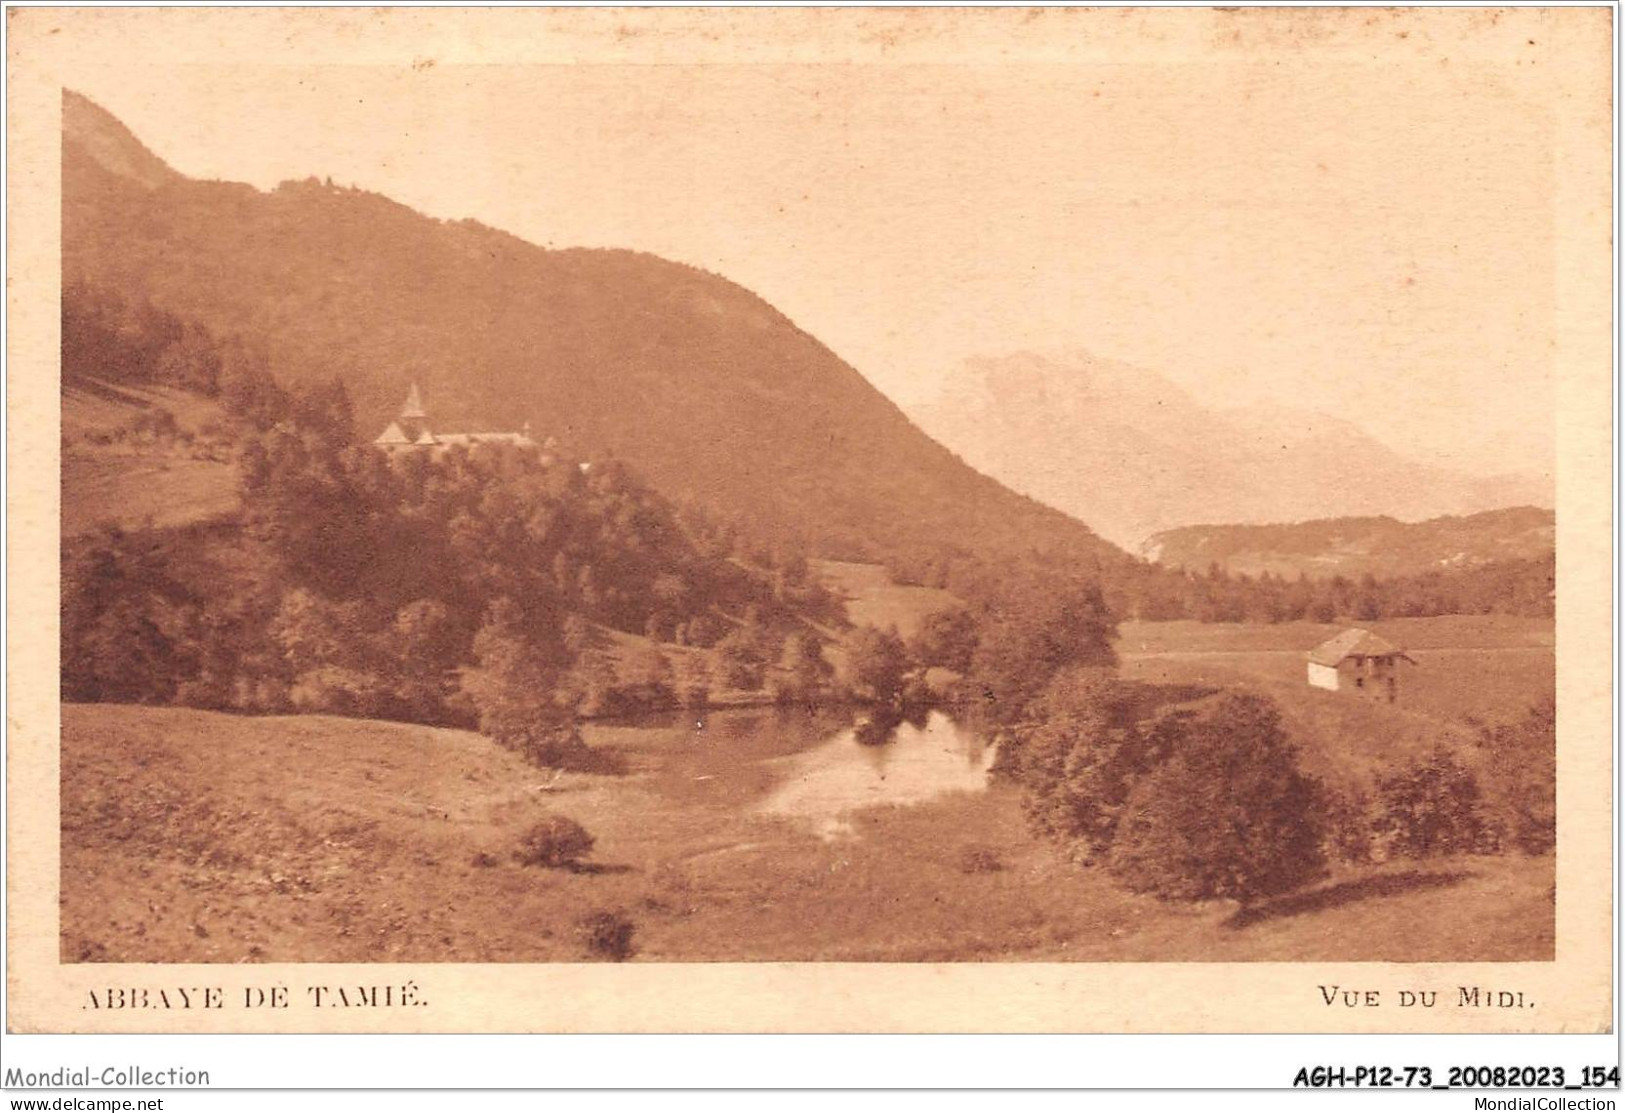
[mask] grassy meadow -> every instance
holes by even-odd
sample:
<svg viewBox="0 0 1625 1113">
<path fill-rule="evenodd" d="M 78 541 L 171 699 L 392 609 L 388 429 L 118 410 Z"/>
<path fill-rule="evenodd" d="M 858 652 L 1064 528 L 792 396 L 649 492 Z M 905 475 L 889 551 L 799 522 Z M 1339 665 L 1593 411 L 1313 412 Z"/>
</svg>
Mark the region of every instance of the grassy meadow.
<svg viewBox="0 0 1625 1113">
<path fill-rule="evenodd" d="M 1133 895 L 1030 835 L 1011 789 L 949 794 L 925 804 L 856 811 L 847 832 L 833 839 L 793 816 L 770 815 L 745 798 L 717 799 L 670 790 L 674 772 L 660 748 L 640 747 L 629 731 L 595 727 L 592 740 L 623 758 L 623 775 L 544 774 L 471 732 L 323 717 L 234 717 L 200 711 L 72 704 L 63 708 L 62 958 L 66 961 L 579 961 L 588 957 L 576 921 L 598 910 L 618 910 L 635 922 L 635 961 L 933 960 L 1221 961 L 1546 959 L 1552 955 L 1551 858 L 1450 858 L 1340 871 L 1314 887 L 1242 912 L 1231 902 L 1186 905 Z M 578 818 L 598 839 L 589 865 L 577 870 L 521 866 L 511 855 L 524 829 L 551 810 Z M 1441 890 L 1449 890 L 1451 917 L 1436 915 Z"/>
<path fill-rule="evenodd" d="M 132 427 L 143 417 L 167 412 L 174 420 L 176 433 L 202 443 L 223 420 L 221 407 L 211 399 L 172 387 L 119 385 L 84 380 L 64 388 L 62 403 L 62 532 L 70 538 L 109 523 L 128 528 L 177 526 L 230 515 L 239 508 L 238 478 L 225 450 L 216 452 L 168 439 L 132 435 Z"/>
<path fill-rule="evenodd" d="M 1387 620 L 1363 625 L 1408 650 L 1416 665 L 1401 664 L 1399 699 L 1392 704 L 1311 688 L 1306 683 L 1305 653 L 1347 625 L 1298 622 L 1272 626 L 1178 622 L 1122 624 L 1117 647 L 1124 677 L 1155 682 L 1251 689 L 1274 698 L 1301 744 L 1306 766 L 1322 774 L 1363 776 L 1418 755 L 1438 741 L 1470 742 L 1474 724 L 1514 720 L 1555 690 L 1554 624 L 1551 619 L 1508 616 L 1446 616 L 1434 618 Z"/>
<path fill-rule="evenodd" d="M 820 577 L 829 588 L 845 600 L 846 617 L 855 625 L 894 629 L 906 639 L 913 635 L 927 616 L 937 611 L 964 605 L 954 595 L 943 589 L 896 584 L 887 570 L 881 565 L 849 562 L 820 561 L 817 566 Z"/>
</svg>

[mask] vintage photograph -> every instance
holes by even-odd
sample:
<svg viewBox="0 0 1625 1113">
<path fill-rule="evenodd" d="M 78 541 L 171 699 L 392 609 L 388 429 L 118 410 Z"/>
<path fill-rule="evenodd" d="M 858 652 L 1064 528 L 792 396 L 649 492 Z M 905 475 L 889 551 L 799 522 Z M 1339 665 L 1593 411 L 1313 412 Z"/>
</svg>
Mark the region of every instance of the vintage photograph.
<svg viewBox="0 0 1625 1113">
<path fill-rule="evenodd" d="M 59 964 L 946 964 L 1553 963 L 1567 828 L 1556 785 L 1570 720 L 1559 689 L 1561 391 L 1576 382 L 1605 400 L 1610 370 L 1564 345 L 1562 131 L 1530 87 L 1546 30 L 1586 43 L 1586 20 L 1525 11 L 1503 29 L 1474 12 L 1363 14 L 1327 9 L 1117 15 L 1117 42 L 1189 37 L 1201 64 L 1052 48 L 1107 26 L 1105 12 L 799 13 L 785 42 L 826 44 L 813 22 L 877 49 L 859 65 L 815 51 L 717 61 L 674 47 L 646 60 L 472 64 L 425 48 L 407 62 L 138 61 L 82 68 L 56 85 L 60 137 L 59 365 L 35 369 L 60 402 L 57 952 Z M 961 59 L 955 48 L 1025 28 L 1034 49 Z M 626 14 L 625 41 L 658 29 L 656 13 Z M 1452 64 L 1453 36 L 1491 46 Z"/>
</svg>

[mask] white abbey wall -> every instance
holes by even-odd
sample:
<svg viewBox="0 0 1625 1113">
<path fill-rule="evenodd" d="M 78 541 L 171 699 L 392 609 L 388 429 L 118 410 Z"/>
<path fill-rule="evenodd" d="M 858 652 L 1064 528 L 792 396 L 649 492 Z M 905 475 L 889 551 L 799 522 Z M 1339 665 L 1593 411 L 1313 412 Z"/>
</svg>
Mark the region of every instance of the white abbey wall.
<svg viewBox="0 0 1625 1113">
<path fill-rule="evenodd" d="M 1312 686 L 1334 691 L 1339 690 L 1339 674 L 1337 669 L 1332 667 L 1313 662 L 1309 662 L 1307 666 L 1307 673 L 1308 683 Z"/>
</svg>

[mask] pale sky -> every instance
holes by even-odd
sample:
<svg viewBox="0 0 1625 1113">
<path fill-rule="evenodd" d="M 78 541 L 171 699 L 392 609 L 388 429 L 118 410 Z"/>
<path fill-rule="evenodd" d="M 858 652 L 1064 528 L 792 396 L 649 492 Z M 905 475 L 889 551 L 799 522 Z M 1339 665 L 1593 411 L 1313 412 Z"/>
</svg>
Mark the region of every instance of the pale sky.
<svg viewBox="0 0 1625 1113">
<path fill-rule="evenodd" d="M 1166 374 L 1208 404 L 1310 406 L 1341 415 L 1414 458 L 1473 471 L 1551 472 L 1554 353 L 1553 170 L 1550 119 L 1510 66 L 1334 63 L 1306 66 L 1229 62 L 1189 65 L 647 65 L 362 67 L 137 66 L 75 82 L 181 173 L 269 186 L 313 174 L 378 192 L 439 218 L 471 217 L 544 246 L 626 246 L 708 268 L 759 293 L 902 404 L 930 396 L 944 371 L 963 357 L 1072 346 Z"/>
</svg>

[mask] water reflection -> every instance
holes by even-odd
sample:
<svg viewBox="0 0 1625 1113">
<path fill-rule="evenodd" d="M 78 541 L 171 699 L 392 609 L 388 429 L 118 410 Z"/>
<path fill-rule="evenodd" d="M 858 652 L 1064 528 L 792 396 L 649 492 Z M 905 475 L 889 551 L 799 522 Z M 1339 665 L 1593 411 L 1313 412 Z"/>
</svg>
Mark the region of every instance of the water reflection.
<svg viewBox="0 0 1625 1113">
<path fill-rule="evenodd" d="M 624 722 L 617 728 L 599 728 L 589 733 L 589 741 L 616 747 L 632 756 L 639 768 L 647 770 L 660 794 L 690 804 L 749 807 L 770 793 L 781 780 L 776 761 L 812 749 L 851 725 L 851 714 L 845 710 L 814 712 L 789 708 L 714 711 Z"/>
<path fill-rule="evenodd" d="M 868 806 L 918 804 L 952 791 L 977 791 L 985 788 L 995 750 L 979 734 L 939 711 L 932 711 L 920 722 L 872 718 L 840 732 L 826 742 L 803 753 L 775 762 L 783 775 L 780 784 L 760 806 L 764 812 L 808 818 L 826 832 L 840 829 L 842 815 Z"/>
<path fill-rule="evenodd" d="M 904 719 L 894 713 L 855 716 L 848 708 L 813 713 L 786 708 L 712 712 L 700 718 L 679 716 L 609 727 L 595 726 L 590 740 L 626 752 L 663 796 L 696 805 L 731 807 L 810 819 L 821 829 L 832 830 L 844 814 L 871 805 L 920 803 L 946 792 L 983 790 L 995 751 L 975 728 L 936 710 Z"/>
</svg>

